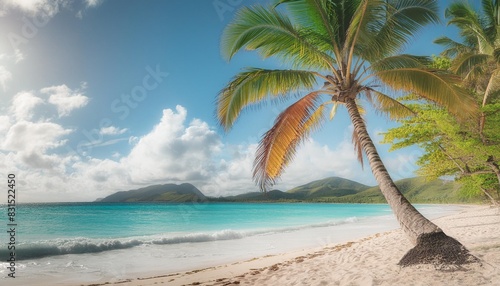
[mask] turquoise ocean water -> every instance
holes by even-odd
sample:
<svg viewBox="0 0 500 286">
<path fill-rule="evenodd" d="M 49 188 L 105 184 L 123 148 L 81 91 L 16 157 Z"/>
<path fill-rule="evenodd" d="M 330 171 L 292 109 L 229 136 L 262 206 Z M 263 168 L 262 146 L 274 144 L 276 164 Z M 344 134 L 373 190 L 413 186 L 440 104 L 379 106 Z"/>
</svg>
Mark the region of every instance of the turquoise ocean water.
<svg viewBox="0 0 500 286">
<path fill-rule="evenodd" d="M 244 259 L 257 255 L 283 252 L 301 248 L 319 246 L 398 227 L 388 205 L 283 203 L 279 204 L 207 203 L 172 204 L 158 203 L 68 203 L 64 204 L 25 204 L 17 206 L 16 221 L 16 255 L 20 285 L 29 285 L 29 281 L 48 275 L 47 271 L 52 272 L 50 277 L 59 279 L 76 274 L 90 282 L 125 277 L 131 273 L 158 272 L 169 272 Z M 459 207 L 422 205 L 417 207 L 427 216 L 433 217 L 455 212 Z M 2 261 L 6 261 L 9 254 L 7 248 L 7 231 L 2 231 L 0 255 Z M 0 206 L 0 214 L 7 219 L 6 206 Z M 0 275 L 5 274 L 5 267 L 0 267 Z M 1 227 L 7 227 L 6 219 Z"/>
<path fill-rule="evenodd" d="M 258 204 L 224 203 L 171 204 L 153 203 L 88 203 L 76 204 L 27 204 L 18 206 L 16 215 L 17 227 L 18 259 L 35 258 L 54 255 L 99 252 L 132 247 L 144 244 L 161 244 L 192 243 L 214 240 L 228 240 L 270 232 L 288 231 L 294 229 L 341 224 L 364 218 L 389 214 L 390 210 L 387 205 L 313 204 Z M 0 255 L 6 256 L 7 248 L 5 244 L 0 250 Z"/>
</svg>

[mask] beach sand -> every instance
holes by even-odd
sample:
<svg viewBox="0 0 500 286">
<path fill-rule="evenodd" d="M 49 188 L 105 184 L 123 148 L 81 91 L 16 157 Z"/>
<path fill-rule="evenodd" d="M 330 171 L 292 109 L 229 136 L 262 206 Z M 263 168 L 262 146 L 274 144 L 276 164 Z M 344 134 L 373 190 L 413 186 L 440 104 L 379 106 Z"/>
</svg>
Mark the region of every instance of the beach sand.
<svg viewBox="0 0 500 286">
<path fill-rule="evenodd" d="M 435 219 L 434 222 L 448 234 L 463 243 L 482 262 L 463 266 L 457 270 L 438 269 L 430 265 L 424 265 L 402 268 L 397 265 L 398 260 L 413 246 L 400 230 L 381 233 L 359 240 L 336 245 L 330 245 L 320 249 L 314 249 L 256 258 L 240 262 L 181 273 L 175 273 L 151 277 L 135 278 L 92 285 L 167 285 L 171 286 L 182 285 L 359 285 L 500 285 L 500 209 L 483 206 L 467 206 L 461 213 Z"/>
</svg>

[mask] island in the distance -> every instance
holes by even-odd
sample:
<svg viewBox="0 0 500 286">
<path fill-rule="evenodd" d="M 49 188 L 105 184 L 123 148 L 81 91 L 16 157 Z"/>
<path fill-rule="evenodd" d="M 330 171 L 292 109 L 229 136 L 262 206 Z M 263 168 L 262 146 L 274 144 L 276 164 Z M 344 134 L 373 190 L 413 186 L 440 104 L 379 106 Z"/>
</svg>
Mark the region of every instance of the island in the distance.
<svg viewBox="0 0 500 286">
<path fill-rule="evenodd" d="M 97 200 L 101 202 L 190 202 L 207 201 L 207 197 L 193 185 L 188 183 L 184 183 L 179 185 L 173 184 L 154 185 L 134 190 L 126 191 L 120 191 L 101 199 Z"/>
<path fill-rule="evenodd" d="M 347 179 L 336 177 L 325 178 L 292 189 L 285 192 L 278 190 L 274 190 L 267 192 L 251 192 L 234 196 L 218 197 L 206 196 L 191 183 L 154 185 L 138 189 L 126 191 L 120 191 L 101 199 L 95 200 L 101 202 L 158 202 L 177 203 L 200 202 L 313 202 L 336 203 L 386 203 L 377 185 L 372 187 Z M 440 179 L 429 181 L 423 178 L 418 177 L 400 180 L 395 182 L 406 197 L 413 203 L 477 203 L 483 200 L 479 197 L 465 197 L 461 195 L 457 183 Z"/>
</svg>

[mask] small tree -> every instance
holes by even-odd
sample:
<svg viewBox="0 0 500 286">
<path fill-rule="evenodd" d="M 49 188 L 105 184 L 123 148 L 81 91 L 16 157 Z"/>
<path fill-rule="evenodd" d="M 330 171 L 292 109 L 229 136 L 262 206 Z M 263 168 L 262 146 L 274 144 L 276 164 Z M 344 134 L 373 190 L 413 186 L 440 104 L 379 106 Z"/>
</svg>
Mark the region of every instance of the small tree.
<svg viewBox="0 0 500 286">
<path fill-rule="evenodd" d="M 497 176 L 498 164 L 492 158 L 500 158 L 500 146 L 496 144 L 484 144 L 477 130 L 477 125 L 469 122 L 459 122 L 444 109 L 432 104 L 424 103 L 412 103 L 410 108 L 419 114 L 412 118 L 400 120 L 401 126 L 389 130 L 385 133 L 383 142 L 392 144 L 390 151 L 415 145 L 423 149 L 424 153 L 416 163 L 421 167 L 417 172 L 421 175 L 432 178 L 438 178 L 442 176 L 453 176 L 462 183 L 462 191 L 464 195 L 469 196 L 485 195 L 494 205 L 498 204 L 500 184 L 500 176 Z M 495 128 L 498 135 L 500 132 L 500 116 L 490 116 L 486 128 L 486 135 Z"/>
</svg>

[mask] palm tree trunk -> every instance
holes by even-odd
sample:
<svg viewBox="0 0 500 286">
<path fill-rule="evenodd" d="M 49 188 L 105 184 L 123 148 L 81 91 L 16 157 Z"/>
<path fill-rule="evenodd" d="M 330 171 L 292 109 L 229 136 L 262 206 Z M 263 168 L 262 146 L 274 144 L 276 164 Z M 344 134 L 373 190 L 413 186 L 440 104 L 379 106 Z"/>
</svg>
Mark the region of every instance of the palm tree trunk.
<svg viewBox="0 0 500 286">
<path fill-rule="evenodd" d="M 363 149 L 366 155 L 375 178 L 385 198 L 392 209 L 397 219 L 403 230 L 415 245 L 418 237 L 424 233 L 432 233 L 441 231 L 440 228 L 426 218 L 419 212 L 414 207 L 403 195 L 394 183 L 380 158 L 375 146 L 368 133 L 364 122 L 353 99 L 348 99 L 346 104 L 350 117 Z"/>
<path fill-rule="evenodd" d="M 467 249 L 456 240 L 448 236 L 437 226 L 418 212 L 408 200 L 403 195 L 393 181 L 379 156 L 375 146 L 368 133 L 364 121 L 359 113 L 357 105 L 354 99 L 350 98 L 346 98 L 345 103 L 356 134 L 365 153 L 369 162 L 372 171 L 383 195 L 392 209 L 403 231 L 416 246 L 405 255 L 399 263 L 400 265 L 405 266 L 422 263 L 443 264 L 463 264 L 478 260 L 469 254 Z"/>
</svg>

